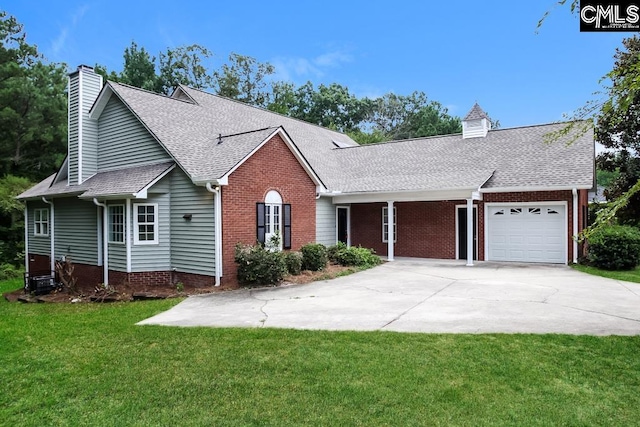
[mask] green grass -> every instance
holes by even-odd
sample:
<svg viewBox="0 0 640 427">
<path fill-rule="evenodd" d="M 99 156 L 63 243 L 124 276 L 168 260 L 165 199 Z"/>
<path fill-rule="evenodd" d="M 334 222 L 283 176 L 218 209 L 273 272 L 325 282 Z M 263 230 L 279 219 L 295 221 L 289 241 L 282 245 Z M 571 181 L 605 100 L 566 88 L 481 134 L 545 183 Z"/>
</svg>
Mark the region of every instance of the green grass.
<svg viewBox="0 0 640 427">
<path fill-rule="evenodd" d="M 171 307 L 177 300 L 105 304 L 11 304 L 1 300 L 0 313 L 0 425 L 12 426 L 77 425 L 104 426 L 246 426 L 329 425 L 333 426 L 504 425 L 638 425 L 640 413 L 640 337 L 600 337 L 549 335 L 439 335 L 380 332 L 320 332 L 268 329 L 222 329 L 134 326 L 135 322 Z M 20 281 L 0 283 L 0 292 L 20 287 Z"/>
<path fill-rule="evenodd" d="M 635 268 L 634 270 L 622 271 L 612 271 L 600 269 L 592 266 L 588 266 L 577 264 L 571 266 L 577 270 L 583 272 L 594 275 L 596 275 L 613 279 L 618 280 L 640 283 L 640 267 Z"/>
</svg>

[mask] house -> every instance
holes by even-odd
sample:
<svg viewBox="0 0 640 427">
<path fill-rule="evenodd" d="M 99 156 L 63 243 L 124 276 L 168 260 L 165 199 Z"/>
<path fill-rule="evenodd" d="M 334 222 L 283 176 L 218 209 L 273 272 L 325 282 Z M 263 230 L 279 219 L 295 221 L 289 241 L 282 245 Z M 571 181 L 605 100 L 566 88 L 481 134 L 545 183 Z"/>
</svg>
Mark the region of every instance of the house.
<svg viewBox="0 0 640 427">
<path fill-rule="evenodd" d="M 69 124 L 68 155 L 59 171 L 19 196 L 25 201 L 27 270 L 40 271 L 53 269 L 54 260 L 71 257 L 79 280 L 92 283 L 188 283 L 196 285 L 233 284 L 235 280 L 234 249 L 237 243 L 265 242 L 279 232 L 282 248 L 295 250 L 312 241 L 332 245 L 338 241 L 373 248 L 392 262 L 394 256 L 460 259 L 471 265 L 477 260 L 561 263 L 576 262 L 580 249 L 573 238 L 585 225 L 588 192 L 594 185 L 594 142 L 592 130 L 569 144 L 543 142 L 545 134 L 564 128 L 562 123 L 493 130 L 487 116 L 477 104 L 464 119 L 461 134 L 359 146 L 347 135 L 180 85 L 170 97 L 112 82 L 103 85 L 102 78 L 85 65 L 69 75 Z"/>
</svg>

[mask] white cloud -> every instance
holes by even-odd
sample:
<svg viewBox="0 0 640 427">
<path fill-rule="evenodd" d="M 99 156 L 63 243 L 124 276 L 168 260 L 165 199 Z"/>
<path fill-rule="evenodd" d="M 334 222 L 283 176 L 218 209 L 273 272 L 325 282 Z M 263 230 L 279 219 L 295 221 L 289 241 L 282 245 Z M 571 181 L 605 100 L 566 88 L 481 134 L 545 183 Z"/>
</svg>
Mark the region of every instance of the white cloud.
<svg viewBox="0 0 640 427">
<path fill-rule="evenodd" d="M 69 34 L 77 25 L 90 7 L 86 4 L 76 9 L 70 18 L 70 22 L 66 25 L 61 28 L 60 32 L 56 38 L 52 41 L 51 46 L 51 51 L 54 56 L 58 56 L 64 49 L 66 45 L 67 39 Z"/>
<path fill-rule="evenodd" d="M 352 56 L 344 51 L 339 50 L 324 53 L 313 58 L 293 57 L 277 57 L 270 61 L 275 66 L 276 72 L 276 79 L 290 81 L 306 80 L 312 78 L 320 78 L 325 75 L 325 71 L 329 68 L 338 68 L 344 64 L 353 61 Z"/>
</svg>

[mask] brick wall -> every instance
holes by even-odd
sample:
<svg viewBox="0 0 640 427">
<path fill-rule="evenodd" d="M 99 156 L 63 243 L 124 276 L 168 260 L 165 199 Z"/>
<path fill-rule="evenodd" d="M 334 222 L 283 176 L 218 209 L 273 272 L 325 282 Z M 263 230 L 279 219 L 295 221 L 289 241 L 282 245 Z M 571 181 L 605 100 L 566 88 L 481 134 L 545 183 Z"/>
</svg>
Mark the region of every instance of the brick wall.
<svg viewBox="0 0 640 427">
<path fill-rule="evenodd" d="M 399 256 L 450 259 L 454 259 L 456 255 L 456 205 L 466 205 L 465 199 L 457 201 L 427 202 L 396 202 L 398 235 L 394 255 Z M 478 207 L 478 259 L 484 260 L 484 203 L 537 202 L 556 201 L 567 202 L 568 239 L 568 261 L 572 260 L 573 251 L 572 236 L 573 228 L 572 195 L 571 191 L 548 191 L 546 192 L 490 193 L 484 194 L 484 200 L 474 204 Z M 378 254 L 387 255 L 387 244 L 382 242 L 382 208 L 386 203 L 351 204 L 351 241 L 353 245 L 360 245 L 375 249 Z M 583 208 L 587 202 L 587 190 L 580 190 L 578 215 L 579 231 L 584 227 Z"/>
<path fill-rule="evenodd" d="M 445 202 L 403 202 L 394 204 L 396 208 L 397 238 L 394 251 L 396 256 L 451 259 L 455 257 L 455 205 L 463 202 L 443 201 Z M 387 243 L 382 243 L 382 209 L 387 203 L 373 203 L 369 204 L 351 204 L 351 245 L 360 245 L 374 249 L 379 255 L 387 255 Z"/>
<path fill-rule="evenodd" d="M 292 232 L 292 249 L 297 250 L 303 245 L 315 241 L 315 198 L 316 186 L 291 152 L 280 136 L 276 135 L 230 175 L 228 185 L 222 188 L 223 272 L 222 284 L 227 287 L 236 285 L 237 270 L 234 260 L 234 248 L 237 243 L 248 244 L 256 244 L 256 203 L 263 202 L 268 191 L 275 190 L 279 192 L 284 204 L 291 204 Z"/>
</svg>

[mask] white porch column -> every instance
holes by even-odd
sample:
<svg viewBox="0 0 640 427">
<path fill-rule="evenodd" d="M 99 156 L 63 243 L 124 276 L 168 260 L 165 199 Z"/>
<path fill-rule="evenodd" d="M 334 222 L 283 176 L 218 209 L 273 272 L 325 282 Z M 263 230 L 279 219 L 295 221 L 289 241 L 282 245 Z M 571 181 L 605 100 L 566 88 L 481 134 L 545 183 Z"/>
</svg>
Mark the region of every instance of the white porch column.
<svg viewBox="0 0 640 427">
<path fill-rule="evenodd" d="M 473 266 L 474 245 L 473 236 L 474 238 L 473 227 L 473 198 L 469 198 L 467 201 L 467 262 L 466 266 Z"/>
<path fill-rule="evenodd" d="M 394 261 L 394 251 L 395 231 L 394 226 L 395 222 L 394 209 L 394 201 L 387 201 L 387 210 L 388 232 L 388 236 L 387 261 Z"/>
</svg>

